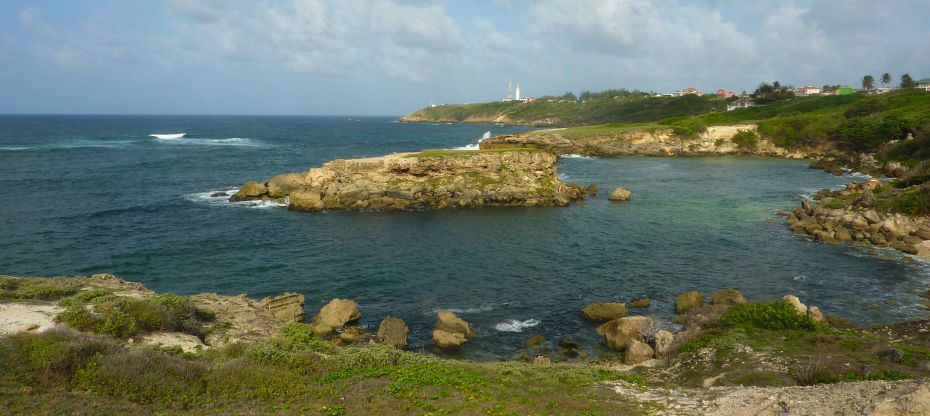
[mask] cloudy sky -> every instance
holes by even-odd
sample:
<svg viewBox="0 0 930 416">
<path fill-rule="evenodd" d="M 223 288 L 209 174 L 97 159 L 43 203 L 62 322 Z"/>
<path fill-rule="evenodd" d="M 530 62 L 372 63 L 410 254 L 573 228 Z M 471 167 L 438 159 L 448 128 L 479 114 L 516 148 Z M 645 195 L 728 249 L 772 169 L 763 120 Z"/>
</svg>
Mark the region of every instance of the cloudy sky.
<svg viewBox="0 0 930 416">
<path fill-rule="evenodd" d="M 909 73 L 917 79 L 930 77 L 930 0 L 641 0 L 559 1 L 487 0 L 436 1 L 414 0 L 188 0 L 152 1 L 90 0 L 77 2 L 4 0 L 0 5 L 0 113 L 306 114 L 401 115 L 433 102 L 477 102 L 503 98 L 508 79 L 520 84 L 524 95 L 533 96 L 615 88 L 669 91 L 691 86 L 705 89 L 751 90 L 762 80 L 794 84 L 856 84 L 863 74 Z"/>
</svg>

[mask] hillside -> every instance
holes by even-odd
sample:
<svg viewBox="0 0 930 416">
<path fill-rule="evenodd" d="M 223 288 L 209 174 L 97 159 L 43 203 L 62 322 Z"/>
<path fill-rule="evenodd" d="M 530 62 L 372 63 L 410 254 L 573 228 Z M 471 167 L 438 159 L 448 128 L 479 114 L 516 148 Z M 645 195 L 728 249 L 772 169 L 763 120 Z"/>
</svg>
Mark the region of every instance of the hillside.
<svg viewBox="0 0 930 416">
<path fill-rule="evenodd" d="M 653 97 L 634 94 L 626 94 L 613 97 L 574 101 L 570 100 L 544 99 L 525 103 L 517 101 L 468 104 L 451 104 L 422 109 L 402 118 L 401 121 L 414 122 L 432 121 L 437 122 L 472 122 L 513 124 L 535 126 L 574 126 L 623 122 L 630 123 L 655 121 L 670 117 L 704 114 L 725 107 L 725 102 L 721 99 L 711 96 Z"/>
</svg>

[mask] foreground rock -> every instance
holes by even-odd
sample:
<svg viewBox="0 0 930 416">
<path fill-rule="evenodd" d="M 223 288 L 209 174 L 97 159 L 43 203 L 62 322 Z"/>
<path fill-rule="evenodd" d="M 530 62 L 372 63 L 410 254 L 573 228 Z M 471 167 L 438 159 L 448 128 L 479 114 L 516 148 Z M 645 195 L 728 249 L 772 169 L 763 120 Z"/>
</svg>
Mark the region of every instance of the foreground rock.
<svg viewBox="0 0 930 416">
<path fill-rule="evenodd" d="M 682 314 L 692 309 L 698 308 L 702 306 L 704 301 L 702 294 L 698 291 L 690 291 L 681 294 L 676 297 L 675 304 L 675 313 Z"/>
<path fill-rule="evenodd" d="M 447 310 L 437 312 L 437 320 L 432 334 L 432 338 L 435 345 L 441 348 L 458 348 L 475 335 L 468 323 L 452 312 Z"/>
<path fill-rule="evenodd" d="M 305 211 L 340 210 L 408 210 L 442 208 L 490 206 L 561 206 L 584 197 L 585 189 L 579 185 L 566 184 L 556 177 L 556 156 L 545 152 L 518 149 L 489 151 L 461 151 L 443 150 L 393 154 L 381 157 L 332 161 L 304 172 L 279 175 L 264 183 L 248 182 L 229 201 L 272 200 L 286 202 L 290 210 Z"/>
<path fill-rule="evenodd" d="M 894 209 L 911 209 L 912 201 L 930 192 L 930 186 L 920 185 L 904 189 L 897 189 L 876 180 L 863 182 L 851 182 L 843 189 L 837 191 L 823 190 L 813 196 L 813 201 L 802 200 L 801 206 L 787 215 L 787 224 L 793 232 L 807 235 L 818 241 L 827 243 L 854 242 L 891 248 L 910 254 L 930 258 L 930 217 L 922 215 L 911 215 L 901 212 L 895 212 Z"/>
<path fill-rule="evenodd" d="M 259 304 L 272 312 L 275 317 L 285 322 L 303 322 L 305 315 L 303 307 L 305 300 L 304 295 L 296 293 L 284 293 L 284 294 L 272 297 L 266 297 L 260 300 Z"/>
<path fill-rule="evenodd" d="M 581 312 L 584 317 L 592 321 L 605 321 L 628 316 L 629 314 L 625 304 L 621 303 L 593 303 L 584 308 Z"/>
<path fill-rule="evenodd" d="M 602 336 L 608 347 L 617 350 L 622 350 L 628 347 L 633 340 L 639 341 L 643 341 L 643 336 L 652 326 L 652 319 L 644 316 L 630 316 L 616 319 L 603 324 L 597 328 L 597 333 Z"/>
<path fill-rule="evenodd" d="M 314 331 L 318 336 L 325 337 L 331 334 L 336 330 L 341 328 L 350 322 L 356 321 L 362 317 L 357 303 L 353 301 L 344 299 L 333 299 L 320 310 L 318 315 L 314 319 L 312 323 Z"/>
<path fill-rule="evenodd" d="M 377 340 L 381 343 L 402 350 L 406 350 L 408 345 L 408 337 L 410 332 L 408 326 L 402 319 L 395 317 L 386 317 L 380 324 L 377 333 Z"/>
</svg>

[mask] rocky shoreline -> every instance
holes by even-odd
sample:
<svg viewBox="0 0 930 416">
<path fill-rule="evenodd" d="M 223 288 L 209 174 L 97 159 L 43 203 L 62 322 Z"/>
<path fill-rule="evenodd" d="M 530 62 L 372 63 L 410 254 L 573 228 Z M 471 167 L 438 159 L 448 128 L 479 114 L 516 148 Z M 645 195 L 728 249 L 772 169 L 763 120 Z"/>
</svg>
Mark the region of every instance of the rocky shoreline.
<svg viewBox="0 0 930 416">
<path fill-rule="evenodd" d="M 563 206 L 585 197 L 582 186 L 566 183 L 558 179 L 556 169 L 557 158 L 551 154 L 531 149 L 498 149 L 493 151 L 428 150 L 416 153 L 399 153 L 381 157 L 332 161 L 304 172 L 278 175 L 265 182 L 247 182 L 229 201 L 272 200 L 287 205 L 289 209 L 299 211 L 350 210 L 410 210 L 489 206 Z"/>
<path fill-rule="evenodd" d="M 533 131 L 517 135 L 505 135 L 493 137 L 480 143 L 480 149 L 511 148 L 515 147 L 541 149 L 558 155 L 573 154 L 604 157 L 641 155 L 646 156 L 706 156 L 743 154 L 747 155 L 804 158 L 814 152 L 799 150 L 790 150 L 776 146 L 758 135 L 756 125 L 752 124 L 733 125 L 711 126 L 699 134 L 692 136 L 680 134 L 670 127 L 619 129 L 609 129 L 599 130 L 595 126 L 578 134 L 572 129 L 553 129 Z"/>
</svg>

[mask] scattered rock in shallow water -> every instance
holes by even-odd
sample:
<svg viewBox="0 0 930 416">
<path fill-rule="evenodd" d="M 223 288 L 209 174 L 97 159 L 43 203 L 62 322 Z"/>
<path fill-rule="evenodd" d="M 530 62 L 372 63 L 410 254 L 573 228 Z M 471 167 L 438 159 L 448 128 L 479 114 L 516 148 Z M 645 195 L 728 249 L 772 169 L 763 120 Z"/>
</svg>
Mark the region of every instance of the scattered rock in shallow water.
<svg viewBox="0 0 930 416">
<path fill-rule="evenodd" d="M 341 328 L 346 324 L 360 319 L 361 316 L 358 304 L 351 300 L 341 299 L 333 299 L 328 304 L 323 307 L 313 321 L 312 324 L 314 331 L 318 336 L 325 337 L 331 335 L 335 330 Z"/>
<path fill-rule="evenodd" d="M 592 197 L 596 197 L 598 190 L 598 185 L 594 184 L 589 184 L 589 185 L 585 187 L 584 191 L 586 195 Z"/>
<path fill-rule="evenodd" d="M 789 303 L 801 314 L 807 314 L 808 310 L 808 307 L 802 303 L 798 297 L 794 295 L 787 295 L 782 298 Z"/>
<path fill-rule="evenodd" d="M 546 338 L 542 335 L 535 335 L 524 341 L 523 346 L 525 348 L 536 349 L 540 347 L 545 341 L 546 343 Z"/>
<path fill-rule="evenodd" d="M 645 343 L 638 340 L 632 339 L 626 349 L 624 355 L 624 363 L 630 365 L 638 364 L 653 358 L 655 353 L 652 347 Z"/>
<path fill-rule="evenodd" d="M 230 196 L 225 192 L 219 191 L 221 192 L 215 192 L 211 194 L 211 197 L 215 197 L 213 198 L 219 197 L 223 197 Z"/>
<path fill-rule="evenodd" d="M 745 304 L 746 300 L 742 293 L 738 290 L 734 288 L 726 288 L 714 293 L 710 297 L 710 304 L 715 305 L 726 305 Z"/>
<path fill-rule="evenodd" d="M 597 328 L 597 333 L 603 337 L 605 342 L 609 348 L 620 350 L 626 348 L 631 340 L 641 340 L 643 336 L 652 326 L 652 319 L 645 316 L 630 316 L 616 319 L 603 324 Z"/>
<path fill-rule="evenodd" d="M 630 302 L 631 307 L 642 308 L 647 308 L 651 305 L 651 301 L 648 297 L 644 297 L 644 298 L 634 300 Z"/>
<path fill-rule="evenodd" d="M 625 187 L 620 186 L 615 189 L 611 193 L 608 199 L 612 201 L 626 201 L 631 197 L 631 192 L 624 188 Z"/>
<path fill-rule="evenodd" d="M 467 342 L 467 340 L 475 335 L 468 323 L 449 310 L 442 310 L 437 313 L 437 321 L 434 328 L 433 335 L 433 340 L 434 344 L 441 348 L 456 348 Z"/>
<path fill-rule="evenodd" d="M 692 309 L 697 308 L 702 306 L 704 302 L 703 296 L 700 292 L 695 290 L 696 291 L 691 291 L 680 294 L 676 297 L 675 304 L 675 313 L 682 314 Z"/>
<path fill-rule="evenodd" d="M 584 317 L 592 321 L 604 321 L 624 317 L 629 315 L 627 308 L 623 303 L 609 302 L 607 303 L 593 303 L 584 308 L 581 312 Z"/>
<path fill-rule="evenodd" d="M 245 201 L 258 199 L 267 193 L 267 188 L 262 184 L 254 181 L 244 183 L 238 192 L 230 197 L 229 201 L 232 202 Z"/>
<path fill-rule="evenodd" d="M 408 345 L 409 328 L 405 322 L 400 318 L 388 316 L 382 321 L 377 332 L 377 340 L 381 343 L 402 350 L 406 350 Z"/>
<path fill-rule="evenodd" d="M 563 338 L 559 343 L 559 347 L 562 354 L 569 358 L 573 358 L 579 356 L 581 349 L 581 345 L 576 341 L 572 339 L 568 338 Z"/>
</svg>

